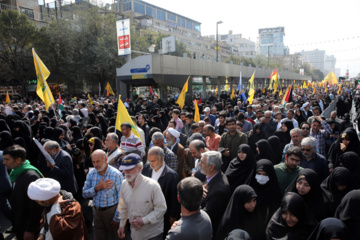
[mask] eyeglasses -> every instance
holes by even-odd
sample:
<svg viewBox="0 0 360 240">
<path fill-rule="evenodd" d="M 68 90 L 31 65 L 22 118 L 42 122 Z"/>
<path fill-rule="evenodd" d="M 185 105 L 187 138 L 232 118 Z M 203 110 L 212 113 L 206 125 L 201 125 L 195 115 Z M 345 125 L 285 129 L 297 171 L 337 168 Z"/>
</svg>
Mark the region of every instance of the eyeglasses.
<svg viewBox="0 0 360 240">
<path fill-rule="evenodd" d="M 302 130 L 310 130 L 310 128 L 303 127 Z"/>
<path fill-rule="evenodd" d="M 303 151 L 310 152 L 312 150 L 310 149 L 302 148 L 301 150 Z"/>
</svg>

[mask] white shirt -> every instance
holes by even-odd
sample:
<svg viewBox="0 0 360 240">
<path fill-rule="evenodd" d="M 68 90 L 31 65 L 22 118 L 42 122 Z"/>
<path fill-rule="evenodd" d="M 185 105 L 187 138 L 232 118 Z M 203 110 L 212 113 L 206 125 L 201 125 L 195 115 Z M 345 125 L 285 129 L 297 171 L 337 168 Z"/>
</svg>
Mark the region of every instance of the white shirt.
<svg viewBox="0 0 360 240">
<path fill-rule="evenodd" d="M 162 173 L 165 167 L 165 163 L 163 163 L 162 167 L 159 168 L 157 172 L 153 169 L 152 172 L 151 178 L 155 180 L 155 181 L 159 181 L 158 180 Z"/>
<path fill-rule="evenodd" d="M 297 120 L 296 120 L 293 118 L 290 120 L 293 122 L 294 128 L 298 128 L 298 124 Z M 285 118 L 280 121 L 283 122 L 285 120 L 289 120 L 291 119 Z"/>
<path fill-rule="evenodd" d="M 136 126 L 136 128 L 140 136 L 140 139 L 143 145 L 145 146 L 146 142 L 145 141 L 145 136 L 144 132 L 140 127 Z"/>
</svg>

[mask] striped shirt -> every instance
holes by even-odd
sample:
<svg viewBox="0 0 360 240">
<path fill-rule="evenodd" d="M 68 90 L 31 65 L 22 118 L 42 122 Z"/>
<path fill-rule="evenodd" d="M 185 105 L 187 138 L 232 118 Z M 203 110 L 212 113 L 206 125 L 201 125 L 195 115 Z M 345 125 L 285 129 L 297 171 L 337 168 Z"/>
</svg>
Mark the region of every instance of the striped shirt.
<svg viewBox="0 0 360 240">
<path fill-rule="evenodd" d="M 131 134 L 129 138 L 127 138 L 124 136 L 121 137 L 121 148 L 125 153 L 129 153 L 139 151 L 141 154 L 141 158 L 145 156 L 145 148 L 140 139 L 132 133 Z"/>
<path fill-rule="evenodd" d="M 313 132 L 311 128 L 310 132 L 310 136 L 315 138 L 317 140 L 319 148 L 319 152 L 322 156 L 326 157 L 325 148 L 325 143 L 326 139 L 332 132 L 330 125 L 323 120 L 322 122 L 321 120 L 321 124 L 323 128 L 318 131 L 318 133 Z"/>
<path fill-rule="evenodd" d="M 103 177 L 96 169 L 91 169 L 86 178 L 83 189 L 83 194 L 82 194 L 84 198 L 93 198 L 93 205 L 96 207 L 109 207 L 117 204 L 120 197 L 121 183 L 123 179 L 123 176 L 121 172 L 109 165 L 108 165 L 107 169 Z M 95 187 L 100 181 L 104 177 L 104 181 L 110 179 L 113 183 L 112 187 L 108 189 L 104 189 L 97 192 L 95 192 Z M 117 209 L 113 218 L 114 221 L 119 222 L 119 213 Z"/>
</svg>

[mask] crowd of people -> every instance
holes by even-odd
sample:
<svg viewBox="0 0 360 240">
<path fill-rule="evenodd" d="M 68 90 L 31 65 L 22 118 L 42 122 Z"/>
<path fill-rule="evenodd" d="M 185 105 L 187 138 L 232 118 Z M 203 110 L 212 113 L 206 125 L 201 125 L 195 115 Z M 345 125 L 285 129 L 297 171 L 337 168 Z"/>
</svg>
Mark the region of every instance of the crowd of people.
<svg viewBox="0 0 360 240">
<path fill-rule="evenodd" d="M 321 240 L 325 239 L 360 240 L 360 189 L 360 141 L 349 114 L 354 101 L 360 117 L 360 94 L 358 90 L 344 86 L 341 92 L 334 86 L 327 89 L 296 89 L 291 92 L 289 101 L 282 104 L 282 97 L 268 90 L 257 91 L 251 104 L 238 93 L 231 99 L 229 93 L 223 91 L 219 98 L 212 94 L 199 105 L 200 121 L 194 122 L 195 106 L 190 102 L 181 109 L 172 98 L 167 103 L 153 96 L 134 100 L 126 99 L 124 103 L 132 122 L 122 122 L 119 130 L 115 128 L 118 102 L 111 98 L 94 98 L 91 105 L 86 97 L 63 97 L 63 111 L 56 102 L 47 111 L 42 102 L 34 100 L 0 105 L 0 214 L 11 223 L 12 229 L 5 229 L 0 225 L 1 232 L 12 231 L 18 239 L 131 239 L 135 240 L 190 239 L 208 240 L 213 239 L 234 239 L 273 240 L 278 239 Z M 326 119 L 323 112 L 335 100 L 336 107 Z"/>
</svg>

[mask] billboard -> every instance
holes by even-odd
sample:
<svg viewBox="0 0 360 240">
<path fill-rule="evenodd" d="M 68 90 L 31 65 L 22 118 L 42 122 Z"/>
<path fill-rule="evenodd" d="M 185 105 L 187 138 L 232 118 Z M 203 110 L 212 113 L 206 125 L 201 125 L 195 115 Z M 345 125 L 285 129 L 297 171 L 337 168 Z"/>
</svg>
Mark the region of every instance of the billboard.
<svg viewBox="0 0 360 240">
<path fill-rule="evenodd" d="M 116 21 L 117 35 L 118 51 L 118 55 L 121 56 L 126 55 L 130 55 L 131 53 L 130 31 L 130 19 L 122 19 Z"/>
<path fill-rule="evenodd" d="M 162 54 L 165 54 L 171 52 L 175 52 L 176 50 L 175 41 L 175 37 L 173 36 L 168 36 L 170 37 L 162 38 Z"/>
<path fill-rule="evenodd" d="M 284 33 L 284 27 L 278 27 L 274 28 L 269 28 L 259 29 L 259 35 L 264 34 L 280 33 Z"/>
</svg>

